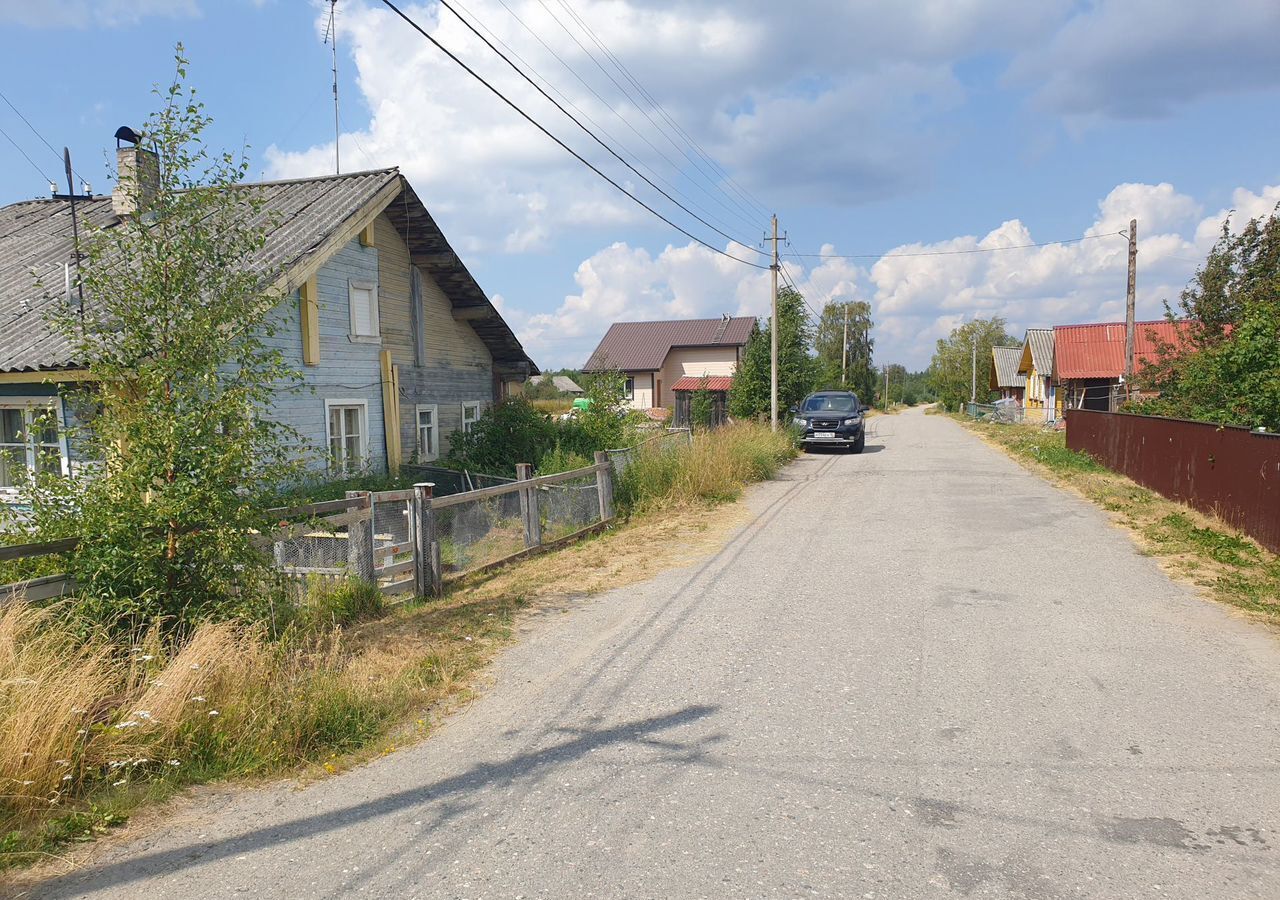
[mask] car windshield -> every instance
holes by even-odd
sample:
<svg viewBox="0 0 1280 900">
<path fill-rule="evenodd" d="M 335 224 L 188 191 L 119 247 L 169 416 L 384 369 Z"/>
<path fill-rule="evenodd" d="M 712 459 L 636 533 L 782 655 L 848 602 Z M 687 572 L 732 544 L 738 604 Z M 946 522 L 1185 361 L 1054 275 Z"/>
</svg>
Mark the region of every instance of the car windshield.
<svg viewBox="0 0 1280 900">
<path fill-rule="evenodd" d="M 858 409 L 857 399 L 850 395 L 820 395 L 810 397 L 804 402 L 804 412 L 852 412 Z"/>
</svg>

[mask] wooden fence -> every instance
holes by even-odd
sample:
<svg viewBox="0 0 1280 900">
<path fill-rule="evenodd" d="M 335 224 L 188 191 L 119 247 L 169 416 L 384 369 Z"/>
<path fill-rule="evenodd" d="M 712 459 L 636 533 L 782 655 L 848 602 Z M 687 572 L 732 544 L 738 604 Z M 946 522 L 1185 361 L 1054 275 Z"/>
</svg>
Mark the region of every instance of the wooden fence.
<svg viewBox="0 0 1280 900">
<path fill-rule="evenodd" d="M 381 492 L 350 492 L 342 499 L 268 510 L 269 517 L 278 525 L 254 537 L 254 544 L 272 556 L 276 569 L 289 579 L 357 577 L 373 583 L 386 595 L 413 593 L 419 596 L 439 596 L 445 583 L 571 542 L 605 525 L 614 519 L 612 466 L 607 453 L 598 452 L 591 467 L 534 478 L 531 465 L 521 464 L 516 482 L 440 497 L 434 496 L 433 483 L 418 483 L 411 489 Z M 464 571 L 445 572 L 437 530 L 438 519 L 447 509 L 518 494 L 524 548 Z M 544 541 L 539 505 L 541 489 L 587 479 L 594 479 L 596 522 L 573 533 Z M 67 574 L 54 574 L 0 586 L 0 606 L 19 596 L 36 602 L 74 593 L 75 583 Z M 0 546 L 0 562 L 73 552 L 80 541 L 73 538 L 46 543 Z M 309 547 L 317 557 L 323 546 L 325 559 L 297 557 L 296 547 Z"/>
</svg>

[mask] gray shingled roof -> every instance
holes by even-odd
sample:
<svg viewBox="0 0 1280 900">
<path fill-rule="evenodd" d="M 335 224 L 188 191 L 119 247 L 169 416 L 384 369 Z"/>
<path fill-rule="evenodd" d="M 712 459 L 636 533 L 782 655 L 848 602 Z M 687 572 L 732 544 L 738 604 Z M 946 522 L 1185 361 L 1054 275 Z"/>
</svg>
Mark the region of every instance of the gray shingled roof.
<svg viewBox="0 0 1280 900">
<path fill-rule="evenodd" d="M 653 371 L 662 367 L 667 355 L 673 347 L 726 346 L 745 346 L 756 321 L 754 317 L 723 317 L 715 319 L 699 319 L 613 323 L 583 369 L 588 372 L 615 369 L 622 371 Z"/>
<path fill-rule="evenodd" d="M 1008 347 L 998 347 L 992 347 L 993 363 L 993 369 L 992 378 L 990 383 L 993 388 L 1025 388 L 1026 378 L 1025 374 L 1019 374 L 1018 369 L 1022 354 L 1022 346 Z"/>
<path fill-rule="evenodd" d="M 401 190 L 393 204 L 395 221 L 411 248 L 425 246 L 438 253 L 422 262 L 439 280 L 454 307 L 486 306 L 485 314 L 471 323 L 499 363 L 527 363 L 536 372 L 517 339 L 454 254 L 437 226 L 396 168 L 358 173 L 244 185 L 263 200 L 257 219 L 275 224 L 262 251 L 246 263 L 255 271 L 274 274 L 307 263 L 331 235 L 344 229 L 388 186 L 399 182 Z M 69 201 L 51 199 L 22 202 L 0 208 L 0 371 L 44 370 L 73 367 L 85 361 L 74 359 L 65 340 L 46 326 L 44 305 L 49 302 L 62 302 L 65 263 L 72 262 L 72 239 Z M 86 226 L 110 229 L 116 222 L 109 195 L 76 203 L 82 234 Z M 441 252 L 448 255 L 446 270 L 437 274 Z"/>
<path fill-rule="evenodd" d="M 532 379 L 530 383 L 538 385 L 545 383 L 549 380 L 555 388 L 563 393 L 584 393 L 584 389 L 569 377 L 564 375 L 542 375 Z"/>
<path fill-rule="evenodd" d="M 1052 328 L 1032 328 L 1027 330 L 1023 348 L 1030 347 L 1031 355 L 1031 360 L 1037 372 L 1044 376 L 1050 375 L 1053 369 L 1054 349 L 1054 334 Z M 1019 370 L 1025 373 L 1020 364 Z"/>
</svg>

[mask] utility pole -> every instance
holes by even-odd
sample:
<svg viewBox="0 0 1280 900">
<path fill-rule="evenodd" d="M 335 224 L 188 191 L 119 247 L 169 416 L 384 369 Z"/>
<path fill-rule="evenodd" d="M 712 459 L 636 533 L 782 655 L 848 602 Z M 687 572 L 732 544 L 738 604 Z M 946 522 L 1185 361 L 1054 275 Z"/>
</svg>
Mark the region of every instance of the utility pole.
<svg viewBox="0 0 1280 900">
<path fill-rule="evenodd" d="M 887 363 L 883 368 L 885 380 L 885 386 L 883 400 L 883 405 L 886 413 L 889 409 L 889 373 Z"/>
<path fill-rule="evenodd" d="M 776 431 L 779 423 L 778 412 L 778 328 L 779 324 L 778 309 L 778 279 L 780 268 L 778 248 L 778 224 L 777 215 L 771 216 L 773 249 L 771 271 L 772 288 L 771 293 L 771 323 L 770 327 L 771 353 L 770 409 L 771 413 L 771 429 Z"/>
<path fill-rule="evenodd" d="M 847 386 L 848 344 L 848 327 L 849 309 L 846 302 L 844 313 L 844 324 L 842 350 L 842 378 L 841 383 L 842 387 Z"/>
<path fill-rule="evenodd" d="M 976 403 L 976 352 L 977 338 L 976 331 L 972 337 L 972 356 L 971 379 L 971 403 Z"/>
<path fill-rule="evenodd" d="M 1137 218 L 1131 220 L 1129 229 L 1128 270 L 1126 305 L 1125 379 L 1125 389 L 1127 398 L 1131 390 L 1131 384 L 1134 373 L 1134 366 L 1136 331 L 1135 317 L 1136 295 L 1137 233 Z"/>
</svg>

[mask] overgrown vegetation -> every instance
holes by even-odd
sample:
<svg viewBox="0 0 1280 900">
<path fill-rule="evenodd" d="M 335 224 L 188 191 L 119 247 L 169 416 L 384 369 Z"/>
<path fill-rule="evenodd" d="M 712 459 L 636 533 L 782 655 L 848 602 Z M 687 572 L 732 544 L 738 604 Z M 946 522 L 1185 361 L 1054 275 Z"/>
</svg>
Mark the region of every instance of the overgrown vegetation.
<svg viewBox="0 0 1280 900">
<path fill-rule="evenodd" d="M 1224 222 L 1219 239 L 1181 297 L 1179 313 L 1190 321 L 1190 348 L 1164 347 L 1157 361 L 1143 372 L 1142 386 L 1159 394 L 1136 406 L 1139 411 L 1174 417 L 1280 430 L 1280 216 L 1273 215 L 1265 219 L 1252 219 L 1238 234 L 1231 232 L 1230 221 Z"/>
<path fill-rule="evenodd" d="M 939 339 L 928 372 L 934 397 L 948 410 L 958 409 L 961 404 L 969 401 L 974 389 L 976 352 L 976 389 L 978 402 L 988 402 L 992 393 L 989 389 L 989 376 L 993 346 L 1008 346 L 1021 343 L 1006 332 L 1006 322 L 1002 317 L 994 316 L 987 319 L 977 318 L 955 327 L 946 339 Z"/>
<path fill-rule="evenodd" d="M 1073 489 L 1113 514 L 1119 523 L 1129 528 L 1145 551 L 1159 558 L 1170 571 L 1195 583 L 1217 600 L 1250 612 L 1270 623 L 1280 625 L 1280 559 L 1244 535 L 1185 506 L 1169 500 L 1100 465 L 1087 455 L 1067 449 L 1063 431 L 1044 431 L 1037 426 L 996 424 L 957 417 L 963 424 L 1061 484 Z"/>
</svg>

